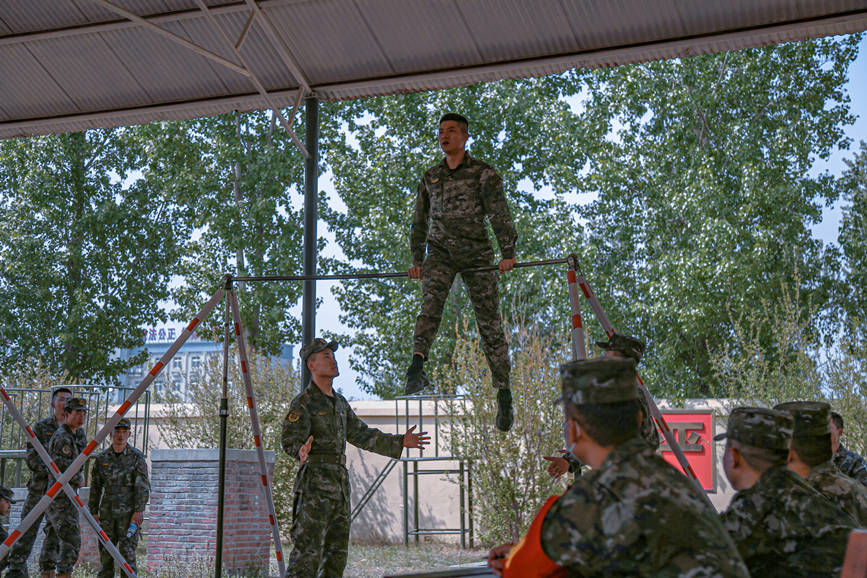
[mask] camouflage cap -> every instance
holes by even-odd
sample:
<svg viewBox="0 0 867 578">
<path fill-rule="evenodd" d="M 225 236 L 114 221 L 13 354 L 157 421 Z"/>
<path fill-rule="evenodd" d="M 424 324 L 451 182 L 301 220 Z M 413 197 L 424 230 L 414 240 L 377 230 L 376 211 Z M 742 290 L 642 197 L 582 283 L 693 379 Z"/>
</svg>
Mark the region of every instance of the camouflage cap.
<svg viewBox="0 0 867 578">
<path fill-rule="evenodd" d="M 87 406 L 85 400 L 81 398 L 71 398 L 66 402 L 65 409 L 68 413 L 76 410 L 80 410 L 87 411 Z"/>
<path fill-rule="evenodd" d="M 793 429 L 793 419 L 788 413 L 771 409 L 754 407 L 739 407 L 733 409 L 729 417 L 726 432 L 715 436 L 714 440 L 718 441 L 727 438 L 737 441 L 749 446 L 769 450 L 789 450 Z"/>
<path fill-rule="evenodd" d="M 13 490 L 5 486 L 0 485 L 0 498 L 5 499 L 11 503 L 15 503 L 14 494 Z"/>
<path fill-rule="evenodd" d="M 776 405 L 773 409 L 789 413 L 794 418 L 794 437 L 818 437 L 830 434 L 830 405 L 824 402 L 806 401 L 794 401 Z"/>
<path fill-rule="evenodd" d="M 120 429 L 131 429 L 131 423 L 129 419 L 127 418 L 121 418 L 118 422 L 114 427 L 115 430 Z"/>
<path fill-rule="evenodd" d="M 604 350 L 617 351 L 627 357 L 640 361 L 646 347 L 644 342 L 635 337 L 622 335 L 613 333 L 607 341 L 599 341 L 595 344 Z"/>
<path fill-rule="evenodd" d="M 333 351 L 337 351 L 338 347 L 338 343 L 335 341 L 328 342 L 321 338 L 315 338 L 312 342 L 301 348 L 300 355 L 302 362 L 306 364 L 307 361 L 311 354 L 317 353 L 326 349 L 330 349 Z"/>
<path fill-rule="evenodd" d="M 567 401 L 576 405 L 589 404 L 607 404 L 637 399 L 639 394 L 637 386 L 635 366 L 636 362 L 632 359 L 597 358 L 569 362 L 560 366 L 562 394 L 555 402 Z"/>
</svg>

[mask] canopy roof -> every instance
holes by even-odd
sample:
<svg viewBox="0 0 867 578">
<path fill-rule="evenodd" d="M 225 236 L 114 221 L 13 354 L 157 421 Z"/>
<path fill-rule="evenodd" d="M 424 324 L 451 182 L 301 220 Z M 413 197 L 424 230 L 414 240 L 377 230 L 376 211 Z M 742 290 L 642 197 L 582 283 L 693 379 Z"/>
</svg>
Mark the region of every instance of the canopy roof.
<svg viewBox="0 0 867 578">
<path fill-rule="evenodd" d="M 456 87 L 482 81 L 546 75 L 578 67 L 597 67 L 700 54 L 867 30 L 867 0 L 465 0 L 0 0 L 0 138 L 192 118 L 227 112 L 299 104 L 305 96 L 334 100 Z"/>
</svg>

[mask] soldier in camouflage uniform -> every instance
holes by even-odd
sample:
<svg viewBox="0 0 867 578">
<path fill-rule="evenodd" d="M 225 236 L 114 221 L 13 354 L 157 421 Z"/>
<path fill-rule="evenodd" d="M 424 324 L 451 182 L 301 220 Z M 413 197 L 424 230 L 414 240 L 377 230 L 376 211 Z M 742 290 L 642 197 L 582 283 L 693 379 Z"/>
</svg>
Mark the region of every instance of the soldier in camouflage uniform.
<svg viewBox="0 0 867 578">
<path fill-rule="evenodd" d="M 748 573 L 733 542 L 721 525 L 715 510 L 704 498 L 695 484 L 662 459 L 639 434 L 639 403 L 634 360 L 601 358 L 570 362 L 561 366 L 562 391 L 566 420 L 564 432 L 569 450 L 592 468 L 575 482 L 553 505 L 545 517 L 541 529 L 541 548 L 551 560 L 578 576 L 726 576 L 747 577 Z"/>
<path fill-rule="evenodd" d="M 788 468 L 803 478 L 812 486 L 850 515 L 863 528 L 867 528 L 867 488 L 838 470 L 832 460 L 831 437 L 829 423 L 830 406 L 825 402 L 797 401 L 777 405 L 774 409 L 789 413 L 794 418 L 794 432 L 788 460 Z"/>
<path fill-rule="evenodd" d="M 14 492 L 10 489 L 0 484 L 0 516 L 4 517 L 8 517 L 11 508 L 11 504 L 15 503 Z M 7 539 L 8 533 L 6 529 L 0 524 L 0 544 Z M 8 566 L 8 556 L 1 561 L 0 562 L 0 572 Z"/>
<path fill-rule="evenodd" d="M 143 513 L 149 498 L 150 488 L 146 458 L 142 452 L 128 444 L 131 424 L 127 418 L 121 418 L 113 430 L 111 446 L 95 456 L 94 460 L 89 501 L 89 510 L 135 573 L 136 567 L 136 549 L 143 520 Z M 114 560 L 108 551 L 100 544 L 100 561 L 99 578 L 111 578 L 114 574 Z M 126 536 L 133 523 L 136 527 L 130 537 Z"/>
<path fill-rule="evenodd" d="M 461 115 L 447 114 L 440 119 L 439 143 L 446 156 L 442 162 L 427 171 L 419 184 L 410 240 L 413 265 L 408 274 L 412 279 L 422 278 L 423 304 L 415 325 L 413 361 L 407 372 L 406 394 L 410 395 L 424 388 L 428 383 L 423 366 L 439 327 L 445 302 L 457 274 L 463 270 L 491 265 L 494 256 L 485 224 L 486 216 L 495 232 L 502 257 L 498 271 L 505 273 L 514 267 L 517 236 L 503 188 L 502 178 L 489 165 L 472 157 L 465 149 L 468 132 L 468 120 Z M 499 312 L 497 271 L 460 273 L 475 311 L 484 352 L 491 371 L 493 385 L 498 391 L 497 427 L 505 432 L 512 424 L 511 393 L 509 388 L 510 358 Z"/>
<path fill-rule="evenodd" d="M 640 361 L 646 348 L 645 343 L 636 337 L 620 335 L 615 333 L 605 342 L 596 342 L 596 345 L 602 349 L 603 355 L 609 358 L 621 359 L 625 358 L 634 359 L 637 365 Z M 638 400 L 640 407 L 640 417 L 641 421 L 640 434 L 651 446 L 655 451 L 660 445 L 660 435 L 651 416 L 649 405 L 640 388 Z M 548 471 L 551 476 L 556 478 L 568 471 L 572 473 L 577 477 L 581 475 L 581 464 L 567 451 L 561 449 L 562 457 L 548 456 L 543 457 L 549 462 Z"/>
<path fill-rule="evenodd" d="M 831 412 L 831 427 L 833 458 L 834 463 L 841 472 L 861 483 L 862 485 L 867 486 L 867 461 L 861 456 L 855 452 L 848 449 L 841 444 L 840 440 L 843 434 L 843 418 L 838 412 Z"/>
<path fill-rule="evenodd" d="M 28 444 L 26 459 L 26 463 L 31 472 L 27 487 L 28 493 L 22 508 L 22 520 L 28 514 L 48 489 L 49 483 L 54 479 L 32 445 Z M 49 441 L 57 429 L 65 420 L 65 404 L 73 396 L 70 389 L 62 387 L 53 390 L 51 398 L 52 415 L 33 424 L 32 430 L 43 447 L 47 450 Z M 43 516 L 40 516 L 19 539 L 6 557 L 9 562 L 8 578 L 28 578 L 27 561 L 36 538 Z M 40 565 L 43 578 L 53 578 L 58 545 L 53 532 L 50 536 L 46 533 L 40 558 Z M 78 429 L 75 433 L 79 448 L 83 449 L 86 443 L 84 429 Z"/>
<path fill-rule="evenodd" d="M 743 558 L 753 576 L 821 576 L 838 575 L 842 566 L 849 533 L 856 525 L 853 519 L 786 467 L 793 430 L 793 419 L 788 413 L 764 408 L 739 407 L 733 410 L 729 416 L 727 432 L 716 436 L 714 440 L 727 439 L 723 463 L 727 477 L 737 492 L 728 508 L 721 516 L 724 525 L 734 539 Z"/>
<path fill-rule="evenodd" d="M 46 540 L 55 539 L 59 546 L 54 568 L 47 568 L 49 573 L 56 568 L 56 578 L 69 578 L 78 559 L 81 543 L 79 515 L 73 503 L 64 492 L 59 492 L 51 502 L 47 510 Z M 77 457 L 82 450 L 75 432 L 84 426 L 87 414 L 87 409 L 84 399 L 72 398 L 67 401 L 65 409 L 66 421 L 57 428 L 48 445 L 48 453 L 61 472 L 65 471 Z M 77 491 L 83 481 L 82 471 L 78 471 L 68 482 Z"/>
<path fill-rule="evenodd" d="M 293 520 L 290 533 L 295 546 L 288 559 L 287 577 L 341 576 L 346 565 L 350 524 L 349 478 L 346 467 L 345 446 L 347 441 L 360 448 L 394 458 L 399 458 L 404 447 L 421 449 L 430 441 L 425 432 L 413 433 L 415 425 L 403 435 L 387 434 L 368 426 L 356 416 L 346 399 L 332 388 L 333 379 L 339 374 L 334 356 L 339 344 L 318 338 L 301 348 L 300 357 L 311 372 L 311 383 L 292 401 L 282 429 L 282 446 L 288 455 L 299 460 L 300 466 L 294 487 Z"/>
</svg>

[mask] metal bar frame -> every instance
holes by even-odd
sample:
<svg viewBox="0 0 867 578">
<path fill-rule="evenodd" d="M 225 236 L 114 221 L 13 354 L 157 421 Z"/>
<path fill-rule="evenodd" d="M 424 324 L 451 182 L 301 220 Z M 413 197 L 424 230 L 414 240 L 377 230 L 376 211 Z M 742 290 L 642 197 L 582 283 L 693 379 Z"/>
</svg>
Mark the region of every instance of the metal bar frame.
<svg viewBox="0 0 867 578">
<path fill-rule="evenodd" d="M 132 578 L 137 577 L 128 562 L 123 557 L 96 520 L 85 506 L 74 489 L 67 482 L 63 482 L 61 488 L 78 512 L 84 516 L 87 522 L 95 532 L 100 543 L 109 553 L 118 565 L 123 573 Z M 48 470 L 55 479 L 59 480 L 61 472 L 22 415 L 12 401 L 11 397 L 4 388 L 0 387 L 0 399 L 6 406 L 14 420 L 29 437 L 28 441 L 33 447 Z"/>
<path fill-rule="evenodd" d="M 170 360 L 193 333 L 195 329 L 210 313 L 223 296 L 225 291 L 221 288 L 214 294 L 140 383 L 114 414 L 103 426 L 96 435 L 63 473 L 59 476 L 54 484 L 0 546 L 0 560 L 2 560 L 20 536 L 30 528 L 38 517 L 42 515 L 56 494 L 83 466 L 92 453 L 114 428 L 120 420 L 160 373 Z"/>
</svg>

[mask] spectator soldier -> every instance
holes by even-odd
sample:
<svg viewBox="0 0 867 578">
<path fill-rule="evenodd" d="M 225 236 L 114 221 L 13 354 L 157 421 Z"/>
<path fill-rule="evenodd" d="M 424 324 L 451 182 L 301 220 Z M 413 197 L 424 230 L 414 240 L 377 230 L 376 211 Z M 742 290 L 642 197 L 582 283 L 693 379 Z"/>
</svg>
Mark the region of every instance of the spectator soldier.
<svg viewBox="0 0 867 578">
<path fill-rule="evenodd" d="M 14 495 L 12 490 L 0 484 L 0 516 L 4 517 L 8 517 L 11 508 L 11 504 L 15 502 Z M 8 533 L 6 529 L 0 524 L 0 544 L 7 539 Z M 8 555 L 4 560 L 0 561 L 0 573 L 8 566 Z"/>
<path fill-rule="evenodd" d="M 128 444 L 131 423 L 129 419 L 121 418 L 112 432 L 110 446 L 95 456 L 94 461 L 89 502 L 90 511 L 135 573 L 136 567 L 136 550 L 145 507 L 149 498 L 150 488 L 146 458 L 142 452 Z M 114 574 L 114 560 L 108 551 L 100 544 L 100 561 L 99 578 L 111 578 Z"/>
<path fill-rule="evenodd" d="M 832 447 L 834 454 L 833 460 L 838 469 L 848 476 L 858 481 L 863 485 L 867 486 L 867 461 L 857 453 L 846 448 L 840 441 L 843 434 L 844 423 L 841 415 L 836 412 L 831 412 L 831 425 Z"/>
<path fill-rule="evenodd" d="M 78 559 L 81 543 L 79 515 L 73 503 L 64 492 L 59 492 L 49 505 L 46 516 L 48 522 L 45 540 L 54 539 L 58 545 L 56 560 L 46 560 L 47 564 L 43 568 L 43 575 L 51 576 L 56 568 L 56 578 L 69 578 Z M 48 452 L 60 471 L 64 473 L 83 449 L 75 432 L 84 426 L 87 415 L 87 408 L 84 400 L 79 398 L 71 398 L 66 402 L 65 413 L 66 419 L 57 429 L 49 441 Z M 69 484 L 77 491 L 84 479 L 80 470 L 70 479 Z"/>
<path fill-rule="evenodd" d="M 22 520 L 27 515 L 46 492 L 53 478 L 33 446 L 28 443 L 26 459 L 26 463 L 31 473 L 27 486 L 28 492 L 23 505 L 21 515 Z M 59 425 L 65 421 L 65 405 L 72 396 L 71 389 L 61 387 L 53 390 L 51 398 L 52 415 L 36 422 L 32 427 L 35 436 L 47 452 L 49 442 Z M 37 536 L 40 524 L 44 516 L 39 516 L 14 545 L 7 556 L 9 570 L 5 577 L 9 578 L 28 578 L 27 561 Z M 57 544 L 53 534 L 49 535 L 46 528 L 40 559 L 40 565 L 43 578 L 53 577 L 54 560 L 57 556 Z M 83 448 L 86 443 L 84 428 L 76 430 L 75 434 L 78 445 Z"/>
<path fill-rule="evenodd" d="M 728 508 L 721 516 L 723 524 L 732 536 L 752 576 L 821 576 L 840 575 L 849 533 L 856 525 L 855 521 L 786 467 L 793 430 L 793 419 L 788 413 L 764 408 L 740 407 L 731 411 L 726 432 L 717 436 L 714 440 L 727 439 L 723 462 L 726 475 L 737 492 Z"/>
</svg>

